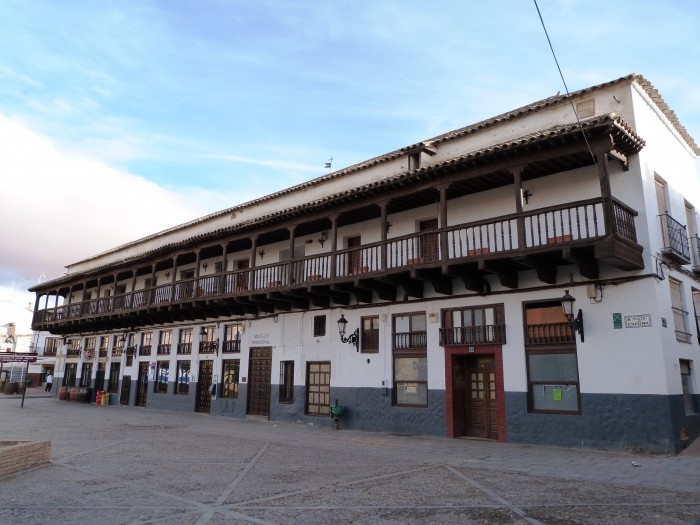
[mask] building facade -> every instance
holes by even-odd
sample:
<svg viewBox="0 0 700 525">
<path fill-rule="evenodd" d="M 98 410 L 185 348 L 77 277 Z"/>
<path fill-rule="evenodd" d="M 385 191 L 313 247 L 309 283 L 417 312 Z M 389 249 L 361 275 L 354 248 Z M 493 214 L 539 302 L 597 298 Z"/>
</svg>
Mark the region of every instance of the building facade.
<svg viewBox="0 0 700 525">
<path fill-rule="evenodd" d="M 33 327 L 57 336 L 56 384 L 108 390 L 114 402 L 175 411 L 197 411 L 217 416 L 331 424 L 329 406 L 345 406 L 340 426 L 347 428 L 532 443 L 669 452 L 679 450 L 700 434 L 699 387 L 695 366 L 699 359 L 700 252 L 695 208 L 700 202 L 695 159 L 699 148 L 651 84 L 641 75 L 631 75 L 565 96 L 555 96 L 142 239 L 68 266 L 66 275 L 31 288 L 37 295 Z"/>
</svg>

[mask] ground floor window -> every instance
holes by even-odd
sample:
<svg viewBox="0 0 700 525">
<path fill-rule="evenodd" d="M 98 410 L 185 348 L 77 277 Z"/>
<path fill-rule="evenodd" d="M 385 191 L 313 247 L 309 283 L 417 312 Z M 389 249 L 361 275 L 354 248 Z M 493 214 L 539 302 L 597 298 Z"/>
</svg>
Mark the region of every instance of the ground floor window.
<svg viewBox="0 0 700 525">
<path fill-rule="evenodd" d="M 680 360 L 680 367 L 682 388 L 685 412 L 687 414 L 692 414 L 696 413 L 694 401 L 692 381 L 692 362 L 688 360 Z"/>
<path fill-rule="evenodd" d="M 64 371 L 63 386 L 76 386 L 77 363 L 66 363 Z"/>
<path fill-rule="evenodd" d="M 177 377 L 175 387 L 175 394 L 189 394 L 190 372 L 190 361 L 189 360 L 185 361 L 177 361 Z"/>
<path fill-rule="evenodd" d="M 528 385 L 528 412 L 534 412 L 572 414 L 580 414 L 580 399 L 576 341 L 573 330 L 564 313 L 560 300 L 525 303 L 524 313 L 525 323 L 525 344 Z"/>
<path fill-rule="evenodd" d="M 307 362 L 306 395 L 306 400 L 305 413 L 309 415 L 317 415 L 328 416 L 330 404 L 330 386 L 331 362 Z"/>
<path fill-rule="evenodd" d="M 393 404 L 397 406 L 418 406 L 423 407 L 428 405 L 427 362 L 427 356 L 423 353 L 414 355 L 396 354 L 394 355 L 393 398 Z"/>
<path fill-rule="evenodd" d="M 575 350 L 527 351 L 528 382 L 530 411 L 537 412 L 580 412 L 577 358 Z"/>
<path fill-rule="evenodd" d="M 108 392 L 113 393 L 117 393 L 118 391 L 119 380 L 120 368 L 120 362 L 115 362 L 110 364 L 110 375 L 108 385 Z"/>
<path fill-rule="evenodd" d="M 279 398 L 279 402 L 291 404 L 294 400 L 294 361 L 282 361 L 280 364 Z"/>
<path fill-rule="evenodd" d="M 240 361 L 241 360 L 227 360 L 223 361 L 223 371 L 222 375 L 223 379 L 223 388 L 221 397 L 228 398 L 238 398 Z"/>
<path fill-rule="evenodd" d="M 154 383 L 154 393 L 167 393 L 169 377 L 169 361 L 158 361 L 157 364 L 156 376 L 156 380 Z"/>
</svg>

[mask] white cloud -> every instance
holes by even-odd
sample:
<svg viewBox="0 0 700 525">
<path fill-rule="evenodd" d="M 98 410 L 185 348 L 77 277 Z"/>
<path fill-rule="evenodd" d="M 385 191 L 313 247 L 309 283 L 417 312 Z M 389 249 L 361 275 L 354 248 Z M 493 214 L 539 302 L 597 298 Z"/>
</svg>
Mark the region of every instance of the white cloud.
<svg viewBox="0 0 700 525">
<path fill-rule="evenodd" d="M 2 244 L 0 251 L 0 278 L 11 289 L 18 280 L 23 290 L 37 282 L 24 282 L 29 277 L 45 274 L 50 279 L 61 275 L 66 265 L 123 243 L 151 234 L 214 211 L 201 205 L 207 199 L 201 193 L 196 201 L 191 195 L 173 192 L 145 179 L 90 158 L 61 150 L 48 138 L 34 132 L 24 125 L 0 114 L 0 143 L 4 146 L 0 158 L 0 171 L 3 175 L 3 198 L 0 207 L 0 220 L 3 225 Z"/>
</svg>

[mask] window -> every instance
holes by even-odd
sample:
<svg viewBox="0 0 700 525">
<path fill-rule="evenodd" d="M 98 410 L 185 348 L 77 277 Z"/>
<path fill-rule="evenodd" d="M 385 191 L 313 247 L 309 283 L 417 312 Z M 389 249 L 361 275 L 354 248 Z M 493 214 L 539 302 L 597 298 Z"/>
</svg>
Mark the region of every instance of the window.
<svg viewBox="0 0 700 525">
<path fill-rule="evenodd" d="M 313 319 L 313 337 L 324 337 L 326 334 L 326 315 L 316 315 Z"/>
<path fill-rule="evenodd" d="M 526 335 L 526 359 L 528 379 L 528 407 L 530 412 L 559 413 L 580 413 L 580 399 L 576 343 L 559 301 L 526 304 L 525 313 Z"/>
<path fill-rule="evenodd" d="M 393 338 L 394 342 L 393 351 L 393 404 L 397 406 L 427 406 L 428 402 L 426 318 L 425 313 L 400 314 L 394 315 L 393 320 L 394 331 Z"/>
<path fill-rule="evenodd" d="M 365 316 L 367 317 L 362 317 L 361 322 L 362 325 L 360 347 L 362 353 L 378 353 L 379 349 L 379 316 Z"/>
<path fill-rule="evenodd" d="M 81 373 L 80 387 L 91 387 L 93 364 L 91 363 L 83 363 Z"/>
<path fill-rule="evenodd" d="M 156 381 L 154 383 L 154 393 L 167 393 L 169 377 L 169 361 L 157 361 L 156 377 Z"/>
<path fill-rule="evenodd" d="M 63 386 L 76 386 L 77 363 L 66 363 L 64 371 Z"/>
<path fill-rule="evenodd" d="M 222 273 L 223 271 L 223 262 L 219 261 L 220 262 L 215 262 L 215 267 L 214 269 L 215 273 Z"/>
<path fill-rule="evenodd" d="M 108 353 L 109 344 L 109 340 L 108 336 L 101 336 L 100 339 L 99 353 L 99 357 L 107 357 Z"/>
<path fill-rule="evenodd" d="M 213 353 L 216 351 L 218 354 L 218 338 L 216 341 L 214 340 L 215 330 L 215 326 L 207 326 L 201 328 L 200 332 L 199 353 Z"/>
<path fill-rule="evenodd" d="M 395 406 L 427 406 L 428 400 L 427 371 L 427 358 L 425 355 L 419 356 L 401 356 L 394 354 L 394 397 L 393 401 Z"/>
<path fill-rule="evenodd" d="M 50 354 L 55 355 L 60 344 L 60 340 L 61 339 L 57 338 L 50 337 L 45 340 L 44 354 Z"/>
<path fill-rule="evenodd" d="M 294 361 L 282 361 L 280 364 L 279 398 L 279 402 L 290 404 L 294 402 Z"/>
<path fill-rule="evenodd" d="M 161 331 L 159 337 L 159 343 L 157 349 L 157 355 L 170 355 L 171 346 L 172 332 L 168 330 L 166 331 Z"/>
<path fill-rule="evenodd" d="M 119 382 L 120 366 L 120 362 L 114 362 L 116 363 L 111 363 L 110 368 L 110 375 L 108 385 L 108 392 L 113 393 L 118 393 Z"/>
<path fill-rule="evenodd" d="M 306 400 L 305 413 L 309 415 L 318 416 L 328 416 L 330 404 L 330 386 L 331 362 L 307 362 L 306 393 Z"/>
<path fill-rule="evenodd" d="M 239 376 L 240 362 L 237 358 L 236 360 L 223 360 L 223 374 L 222 393 L 221 397 L 226 398 L 238 398 L 239 384 Z"/>
<path fill-rule="evenodd" d="M 689 343 L 691 339 L 691 335 L 688 331 L 687 326 L 687 320 L 688 312 L 684 309 L 684 305 L 681 282 L 671 278 L 669 280 L 670 290 L 675 332 L 677 341 Z"/>
<path fill-rule="evenodd" d="M 190 361 L 177 361 L 177 374 L 175 388 L 175 394 L 189 394 L 190 370 Z"/>
<path fill-rule="evenodd" d="M 693 414 L 697 412 L 694 405 L 694 400 L 692 382 L 692 361 L 680 359 L 680 368 L 683 398 L 685 411 L 686 414 Z"/>
<path fill-rule="evenodd" d="M 503 305 L 495 305 L 449 310 L 444 310 L 442 314 L 442 327 L 440 331 L 440 342 L 441 346 L 487 344 L 505 344 L 505 326 Z"/>
<path fill-rule="evenodd" d="M 394 315 L 393 319 L 394 327 L 394 349 L 424 349 L 427 347 L 426 328 L 426 318 L 425 313 L 420 313 L 400 314 Z"/>
<path fill-rule="evenodd" d="M 179 339 L 177 351 L 178 354 L 190 354 L 192 347 L 192 327 L 187 329 L 181 329 L 179 335 Z"/>
<path fill-rule="evenodd" d="M 141 339 L 141 345 L 139 349 L 139 355 L 144 356 L 150 356 L 152 347 L 152 332 L 143 332 Z"/>
<path fill-rule="evenodd" d="M 225 325 L 223 352 L 226 353 L 235 353 L 240 352 L 240 343 L 243 330 L 243 326 L 240 324 L 231 324 Z"/>
<path fill-rule="evenodd" d="M 124 343 L 124 340 L 121 335 L 113 335 L 113 344 L 112 357 L 117 357 L 122 355 Z"/>
</svg>

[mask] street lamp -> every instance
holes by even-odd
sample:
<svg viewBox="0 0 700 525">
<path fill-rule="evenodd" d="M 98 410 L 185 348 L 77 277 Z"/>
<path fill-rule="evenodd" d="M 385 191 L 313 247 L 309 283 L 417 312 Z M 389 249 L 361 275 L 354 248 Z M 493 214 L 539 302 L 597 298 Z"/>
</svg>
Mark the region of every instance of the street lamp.
<svg viewBox="0 0 700 525">
<path fill-rule="evenodd" d="M 342 343 L 348 343 L 353 344 L 356 348 L 359 352 L 359 327 L 353 333 L 346 337 L 346 331 L 348 322 L 345 318 L 343 313 L 337 323 L 338 325 L 340 339 Z"/>
<path fill-rule="evenodd" d="M 575 298 L 569 294 L 569 290 L 565 290 L 564 296 L 560 299 L 563 311 L 568 323 L 575 332 L 578 332 L 581 338 L 581 342 L 584 342 L 583 314 L 581 309 L 578 310 L 577 314 L 574 314 L 574 306 Z"/>
</svg>

